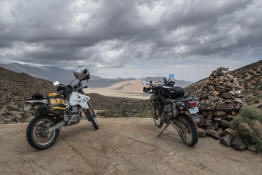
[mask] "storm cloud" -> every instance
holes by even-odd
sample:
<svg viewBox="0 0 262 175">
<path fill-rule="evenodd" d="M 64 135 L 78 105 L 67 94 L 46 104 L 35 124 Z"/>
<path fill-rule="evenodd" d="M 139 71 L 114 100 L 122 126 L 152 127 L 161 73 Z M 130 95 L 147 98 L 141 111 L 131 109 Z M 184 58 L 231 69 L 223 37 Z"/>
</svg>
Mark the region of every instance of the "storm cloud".
<svg viewBox="0 0 262 175">
<path fill-rule="evenodd" d="M 94 0 L 0 0 L 0 63 L 15 62 L 40 65 L 54 65 L 69 68 L 73 68 L 78 65 L 87 65 L 93 72 L 111 77 L 118 76 L 131 76 L 135 77 L 161 75 L 171 72 L 175 72 L 179 79 L 188 79 L 194 81 L 206 75 L 217 66 L 227 66 L 231 68 L 235 68 L 259 59 L 262 55 L 262 1 L 248 0 L 222 0 L 216 1 L 202 0 Z M 199 73 L 193 79 L 184 73 Z"/>
</svg>

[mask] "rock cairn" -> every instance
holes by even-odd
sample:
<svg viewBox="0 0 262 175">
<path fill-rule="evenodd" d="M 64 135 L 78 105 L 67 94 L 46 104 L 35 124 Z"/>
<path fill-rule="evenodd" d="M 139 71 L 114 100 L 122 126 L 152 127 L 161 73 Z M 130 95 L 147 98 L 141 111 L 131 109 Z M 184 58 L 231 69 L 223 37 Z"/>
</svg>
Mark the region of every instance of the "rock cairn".
<svg viewBox="0 0 262 175">
<path fill-rule="evenodd" d="M 218 139 L 222 136 L 226 134 L 226 129 L 230 127 L 230 123 L 233 119 L 240 111 L 243 105 L 243 96 L 239 93 L 241 93 L 238 81 L 233 75 L 227 68 L 220 67 L 216 70 L 212 72 L 207 83 L 203 87 L 200 93 L 199 97 L 200 107 L 199 106 L 200 112 L 200 116 L 201 120 L 198 124 L 199 128 L 199 136 L 210 135 Z"/>
</svg>

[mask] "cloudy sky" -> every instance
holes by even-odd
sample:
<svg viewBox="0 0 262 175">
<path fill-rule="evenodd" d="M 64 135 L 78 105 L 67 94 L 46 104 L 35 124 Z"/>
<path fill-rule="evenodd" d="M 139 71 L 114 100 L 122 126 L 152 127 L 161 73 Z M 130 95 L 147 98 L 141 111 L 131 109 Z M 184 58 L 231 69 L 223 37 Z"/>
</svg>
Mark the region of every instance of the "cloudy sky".
<svg viewBox="0 0 262 175">
<path fill-rule="evenodd" d="M 210 74 L 210 71 L 220 66 L 226 66 L 232 69 L 260 60 L 262 56 L 262 0 L 218 0 L 214 1 L 208 0 L 154 0 L 0 0 L 0 63 L 16 62 L 25 64 L 44 65 L 53 65 L 65 68 L 73 68 L 78 65 L 87 65 L 93 73 L 105 77 L 139 77 L 165 75 L 173 72 L 177 79 L 195 81 Z"/>
</svg>

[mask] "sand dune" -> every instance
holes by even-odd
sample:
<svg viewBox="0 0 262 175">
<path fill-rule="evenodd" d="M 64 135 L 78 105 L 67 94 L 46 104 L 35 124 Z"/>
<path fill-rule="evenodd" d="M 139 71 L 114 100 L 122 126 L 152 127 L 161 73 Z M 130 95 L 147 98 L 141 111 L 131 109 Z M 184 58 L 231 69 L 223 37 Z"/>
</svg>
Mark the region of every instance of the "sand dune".
<svg viewBox="0 0 262 175">
<path fill-rule="evenodd" d="M 87 93 L 96 93 L 107 96 L 122 97 L 140 99 L 148 99 L 149 97 L 149 95 L 144 93 L 143 90 L 142 80 L 127 80 L 129 81 L 124 81 L 117 83 L 105 88 L 89 88 L 84 90 L 86 94 Z"/>
</svg>

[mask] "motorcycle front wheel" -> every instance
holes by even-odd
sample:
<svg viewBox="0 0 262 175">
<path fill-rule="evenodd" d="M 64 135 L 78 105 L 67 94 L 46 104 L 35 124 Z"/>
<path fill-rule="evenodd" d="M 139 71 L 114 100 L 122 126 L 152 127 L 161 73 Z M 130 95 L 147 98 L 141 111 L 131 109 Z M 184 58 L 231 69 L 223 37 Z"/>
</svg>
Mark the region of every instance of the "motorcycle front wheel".
<svg viewBox="0 0 262 175">
<path fill-rule="evenodd" d="M 160 128 L 162 127 L 163 123 L 161 116 L 162 116 L 162 111 L 158 106 L 154 106 L 153 109 L 153 119 L 156 126 Z"/>
<path fill-rule="evenodd" d="M 27 127 L 26 132 L 26 137 L 29 144 L 33 147 L 39 150 L 47 149 L 48 148 L 52 146 L 56 141 L 59 134 L 60 129 L 57 129 L 51 132 L 47 132 L 48 129 L 56 124 L 55 120 L 52 118 L 48 116 L 38 116 L 31 120 Z"/>
<path fill-rule="evenodd" d="M 198 135 L 197 128 L 194 121 L 193 120 L 190 116 L 186 115 L 181 115 L 177 116 L 174 122 L 174 123 L 177 127 L 178 133 L 180 137 L 184 144 L 188 145 L 189 146 L 194 146 L 198 141 Z"/>
<path fill-rule="evenodd" d="M 89 109 L 85 110 L 84 111 L 85 114 L 88 120 L 92 123 L 95 130 L 99 129 L 99 127 L 96 119 L 96 115 L 92 107 L 92 105 L 89 101 L 88 103 Z"/>
</svg>

